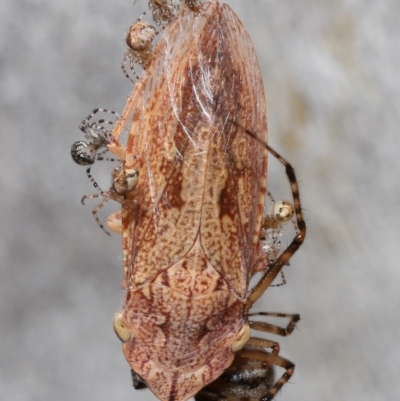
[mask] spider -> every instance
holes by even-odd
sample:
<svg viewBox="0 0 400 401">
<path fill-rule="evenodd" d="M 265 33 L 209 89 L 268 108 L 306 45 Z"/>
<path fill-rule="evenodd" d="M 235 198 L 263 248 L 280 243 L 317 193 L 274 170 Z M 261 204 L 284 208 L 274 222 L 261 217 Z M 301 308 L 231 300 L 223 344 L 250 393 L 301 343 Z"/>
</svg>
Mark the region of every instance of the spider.
<svg viewBox="0 0 400 401">
<path fill-rule="evenodd" d="M 121 66 L 123 73 L 132 83 L 136 83 L 140 79 L 134 67 L 135 62 L 145 70 L 149 67 L 154 56 L 153 46 L 153 42 L 155 38 L 177 14 L 180 7 L 178 3 L 171 0 L 149 0 L 149 7 L 152 11 L 153 18 L 155 23 L 162 28 L 158 31 L 150 24 L 141 20 L 147 14 L 146 10 L 128 29 L 125 36 L 126 43 L 128 47 L 124 54 Z M 184 0 L 181 6 L 185 6 L 190 10 L 194 12 L 200 12 L 201 4 L 200 0 Z M 125 68 L 129 63 L 129 68 L 135 78 L 133 80 Z"/>
<path fill-rule="evenodd" d="M 97 184 L 91 176 L 91 180 L 94 186 L 98 189 L 99 193 L 88 195 L 84 195 L 80 201 L 84 205 L 86 199 L 103 198 L 100 204 L 99 204 L 93 209 L 92 213 L 97 223 L 106 234 L 110 236 L 110 233 L 108 232 L 100 221 L 97 214 L 102 207 L 110 200 L 114 200 L 122 204 L 125 203 L 126 194 L 134 189 L 137 185 L 139 178 L 139 172 L 132 168 L 124 168 L 124 163 L 122 163 L 112 171 L 112 183 L 110 189 L 107 191 L 103 191 Z"/>
<path fill-rule="evenodd" d="M 112 127 L 115 123 L 115 122 L 103 119 L 95 121 L 91 121 L 94 116 L 99 112 L 108 113 L 113 114 L 117 119 L 121 118 L 119 114 L 111 110 L 99 108 L 96 108 L 83 120 L 79 126 L 79 128 L 85 135 L 88 142 L 82 141 L 75 141 L 71 147 L 71 157 L 78 165 L 92 165 L 96 159 L 99 160 L 103 160 L 102 155 L 108 151 L 107 146 L 110 142 L 111 130 L 106 128 L 103 124 L 108 124 Z M 100 151 L 103 148 L 107 149 Z"/>
</svg>

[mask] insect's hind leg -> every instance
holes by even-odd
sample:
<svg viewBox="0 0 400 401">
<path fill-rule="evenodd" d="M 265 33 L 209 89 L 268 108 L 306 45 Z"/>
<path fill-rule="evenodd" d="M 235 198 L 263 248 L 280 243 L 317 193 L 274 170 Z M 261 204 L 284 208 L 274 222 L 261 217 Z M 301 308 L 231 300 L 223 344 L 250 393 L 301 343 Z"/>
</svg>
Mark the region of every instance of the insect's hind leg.
<svg viewBox="0 0 400 401">
<path fill-rule="evenodd" d="M 273 312 L 258 312 L 254 313 L 248 313 L 246 317 L 257 316 L 267 316 L 290 319 L 286 327 L 283 327 L 264 322 L 258 321 L 249 321 L 250 328 L 254 330 L 271 333 L 282 336 L 286 336 L 292 333 L 296 326 L 296 323 L 300 321 L 300 315 L 298 314 L 279 313 Z"/>
</svg>

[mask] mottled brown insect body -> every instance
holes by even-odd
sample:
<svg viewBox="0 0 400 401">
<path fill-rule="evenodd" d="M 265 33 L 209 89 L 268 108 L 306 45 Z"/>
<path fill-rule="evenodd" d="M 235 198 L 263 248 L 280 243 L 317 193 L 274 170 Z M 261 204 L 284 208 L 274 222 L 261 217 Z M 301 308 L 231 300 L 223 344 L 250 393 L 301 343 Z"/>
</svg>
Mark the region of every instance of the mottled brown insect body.
<svg viewBox="0 0 400 401">
<path fill-rule="evenodd" d="M 166 28 L 164 36 L 155 50 L 153 61 L 135 87 L 135 91 L 122 115 L 122 120 L 131 124 L 126 151 L 125 168 L 137 170 L 141 174 L 134 192 L 126 194 L 124 203 L 135 202 L 135 213 L 123 205 L 121 213 L 126 294 L 123 308 L 116 316 L 114 327 L 123 344 L 124 354 L 131 367 L 161 401 L 185 401 L 217 378 L 232 364 L 236 352 L 245 346 L 249 338 L 250 327 L 246 316 L 249 279 L 259 268 L 260 260 L 265 260 L 259 242 L 266 190 L 267 166 L 267 148 L 259 144 L 267 142 L 266 106 L 262 79 L 257 57 L 247 32 L 230 7 L 215 0 L 205 4 L 201 13 L 185 10 Z M 118 126 L 113 132 L 113 141 L 117 144 L 123 126 Z M 246 134 L 242 127 L 246 127 L 253 135 Z"/>
<path fill-rule="evenodd" d="M 148 71 L 136 89 L 130 132 L 127 146 L 126 167 L 138 169 L 140 177 L 135 193 L 140 207 L 135 217 L 126 208 L 122 211 L 125 276 L 127 291 L 121 318 L 132 333 L 123 347 L 126 358 L 133 369 L 161 400 L 186 400 L 219 376 L 234 360 L 232 348 L 248 334 L 244 313 L 248 285 L 252 270 L 258 259 L 258 242 L 266 189 L 267 151 L 229 120 L 235 121 L 255 132 L 263 142 L 267 140 L 265 95 L 257 58 L 249 37 L 242 24 L 228 6 L 213 2 L 206 8 L 205 15 L 187 11 L 168 27 Z"/>
</svg>

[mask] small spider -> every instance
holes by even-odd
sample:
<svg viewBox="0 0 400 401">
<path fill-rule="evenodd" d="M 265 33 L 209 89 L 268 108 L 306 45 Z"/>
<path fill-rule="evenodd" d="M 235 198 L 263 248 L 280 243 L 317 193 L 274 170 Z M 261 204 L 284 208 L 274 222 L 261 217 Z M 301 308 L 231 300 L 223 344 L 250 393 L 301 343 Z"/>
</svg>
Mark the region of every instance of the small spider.
<svg viewBox="0 0 400 401">
<path fill-rule="evenodd" d="M 103 160 L 101 156 L 108 151 L 107 146 L 109 144 L 111 135 L 111 130 L 106 128 L 103 124 L 108 124 L 112 127 L 115 123 L 115 122 L 102 119 L 95 121 L 91 121 L 92 117 L 98 112 L 111 113 L 118 119 L 121 118 L 119 114 L 111 110 L 106 109 L 96 108 L 83 120 L 79 126 L 79 128 L 85 135 L 88 142 L 82 141 L 75 141 L 71 147 L 71 157 L 79 165 L 92 165 L 96 159 Z M 99 152 L 101 148 L 107 148 L 104 150 Z"/>
<path fill-rule="evenodd" d="M 153 45 L 152 43 L 157 34 L 159 33 L 153 26 L 146 22 L 140 21 L 144 14 L 136 21 L 136 22 L 129 27 L 125 37 L 128 48 L 125 52 L 121 66 L 124 75 L 133 83 L 140 79 L 134 68 L 135 63 L 139 64 L 145 71 L 149 66 L 153 57 Z M 126 66 L 129 62 L 129 68 L 136 79 L 132 79 L 126 70 Z"/>
<path fill-rule="evenodd" d="M 120 119 L 120 115 L 113 111 L 105 109 L 97 108 L 92 111 L 81 123 L 79 126 L 80 130 L 84 133 L 88 142 L 82 141 L 75 141 L 71 147 L 71 157 L 79 165 L 89 166 L 86 170 L 86 174 L 88 178 L 98 190 L 98 185 L 91 174 L 91 165 L 94 164 L 95 160 L 104 160 L 114 162 L 118 160 L 116 159 L 102 157 L 108 150 L 107 146 L 110 142 L 111 134 L 111 130 L 106 128 L 103 124 L 108 124 L 112 126 L 116 123 L 114 122 L 102 119 L 95 121 L 91 121 L 92 117 L 99 112 L 111 113 Z"/>
<path fill-rule="evenodd" d="M 198 0 L 184 0 L 180 6 L 178 2 L 171 0 L 149 0 L 149 8 L 151 9 L 153 18 L 155 23 L 162 28 L 158 31 L 150 24 L 141 20 L 146 15 L 146 11 L 129 27 L 126 33 L 125 38 L 128 49 L 125 51 L 121 65 L 121 68 L 125 76 L 133 83 L 139 80 L 139 76 L 134 67 L 135 62 L 145 70 L 149 67 L 154 56 L 153 46 L 153 42 L 155 38 L 178 13 L 181 6 L 185 6 L 190 10 L 194 12 L 200 12 L 201 2 Z M 133 80 L 125 68 L 129 64 L 130 70 L 134 78 Z"/>
<path fill-rule="evenodd" d="M 164 26 L 169 23 L 176 14 L 178 9 L 178 5 L 175 1 L 171 0 L 149 0 L 149 8 L 151 9 L 153 18 L 158 26 Z"/>
<path fill-rule="evenodd" d="M 262 225 L 263 234 L 261 238 L 261 245 L 270 263 L 272 263 L 278 257 L 280 246 L 280 242 L 279 238 L 283 236 L 284 232 L 283 229 L 283 225 L 288 222 L 291 221 L 294 215 L 294 209 L 292 204 L 288 200 L 275 201 L 271 193 L 267 192 L 268 195 L 272 202 L 270 213 L 263 218 Z M 296 226 L 295 228 L 297 232 Z"/>
<path fill-rule="evenodd" d="M 294 213 L 294 206 L 287 200 L 275 201 L 271 193 L 267 191 L 267 194 L 271 201 L 272 205 L 269 214 L 265 216 L 262 221 L 262 228 L 260 240 L 260 246 L 267 259 L 267 265 L 274 263 L 277 259 L 279 255 L 281 247 L 281 242 L 280 238 L 284 235 L 283 225 L 293 219 Z M 282 279 L 282 283 L 271 285 L 272 286 L 281 286 L 286 284 L 286 279 L 282 270 L 280 273 Z M 298 231 L 294 221 L 296 232 Z"/>
<path fill-rule="evenodd" d="M 90 195 L 84 195 L 81 200 L 83 206 L 86 199 L 103 198 L 100 204 L 95 207 L 92 212 L 96 221 L 102 230 L 108 235 L 111 235 L 104 227 L 98 218 L 97 214 L 102 207 L 110 200 L 114 200 L 122 204 L 124 204 L 127 193 L 133 190 L 137 185 L 139 178 L 139 172 L 132 168 L 124 168 L 124 163 L 122 163 L 112 171 L 112 183 L 110 189 L 107 191 L 102 191 L 91 175 L 90 178 L 94 186 L 98 189 L 99 193 Z"/>
<path fill-rule="evenodd" d="M 164 26 L 168 24 L 178 13 L 181 7 L 185 7 L 190 10 L 194 12 L 200 12 L 202 5 L 202 1 L 198 0 L 149 0 L 149 7 L 152 11 L 153 18 L 157 25 Z"/>
</svg>

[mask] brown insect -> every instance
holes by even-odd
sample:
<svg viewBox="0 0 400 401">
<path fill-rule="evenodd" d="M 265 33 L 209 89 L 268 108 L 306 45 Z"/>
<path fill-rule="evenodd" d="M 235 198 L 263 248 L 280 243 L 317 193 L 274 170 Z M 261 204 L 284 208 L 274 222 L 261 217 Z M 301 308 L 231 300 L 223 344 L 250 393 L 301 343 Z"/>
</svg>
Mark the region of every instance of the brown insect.
<svg viewBox="0 0 400 401">
<path fill-rule="evenodd" d="M 109 150 L 125 157 L 124 170 L 140 172 L 140 177 L 134 189 L 125 191 L 121 214 L 113 217 L 113 223 L 122 234 L 126 294 L 122 310 L 115 315 L 114 328 L 123 345 L 124 354 L 133 371 L 134 382 L 137 388 L 147 387 L 162 401 L 184 401 L 195 395 L 197 400 L 247 400 L 254 399 L 271 400 L 294 373 L 294 364 L 279 355 L 279 343 L 249 335 L 251 329 L 285 336 L 293 331 L 299 315 L 263 312 L 249 313 L 251 308 L 273 281 L 304 241 L 306 230 L 301 208 L 297 181 L 293 167 L 267 144 L 266 106 L 262 80 L 257 57 L 247 32 L 230 7 L 215 0 L 204 5 L 203 13 L 183 12 L 168 25 L 149 67 L 135 86 L 135 90 L 113 132 Z M 260 244 L 266 186 L 268 150 L 283 164 L 290 182 L 298 232 L 288 247 L 268 265 Z M 257 315 L 289 318 L 286 328 L 250 319 Z M 131 125 L 126 150 L 120 143 L 120 135 L 126 123 Z M 252 275 L 262 269 L 264 274 L 250 291 L 249 282 Z M 270 368 L 275 365 L 285 369 L 284 374 L 275 381 Z"/>
</svg>

